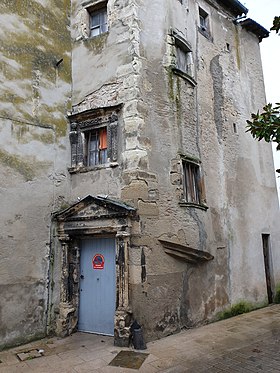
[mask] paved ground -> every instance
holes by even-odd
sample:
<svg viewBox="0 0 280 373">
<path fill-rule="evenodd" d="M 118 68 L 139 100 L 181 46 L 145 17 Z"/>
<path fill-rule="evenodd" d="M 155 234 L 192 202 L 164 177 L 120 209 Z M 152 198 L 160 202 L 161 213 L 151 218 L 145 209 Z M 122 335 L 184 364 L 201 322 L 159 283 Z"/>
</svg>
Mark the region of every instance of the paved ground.
<svg viewBox="0 0 280 373">
<path fill-rule="evenodd" d="M 142 352 L 150 354 L 139 370 L 108 366 L 112 359 L 123 349 L 113 346 L 112 338 L 81 333 L 77 333 L 65 339 L 52 338 L 46 339 L 13 349 L 0 352 L 0 373 L 8 372 L 67 373 L 91 372 L 96 373 L 113 373 L 117 372 L 128 373 L 138 372 L 145 373 L 163 372 L 168 373 L 187 373 L 252 372 L 280 372 L 280 304 L 269 307 L 233 318 L 191 330 L 184 331 L 178 334 L 156 341 L 148 343 L 148 349 Z M 15 353 L 29 350 L 35 348 L 44 349 L 45 356 L 20 362 Z"/>
</svg>

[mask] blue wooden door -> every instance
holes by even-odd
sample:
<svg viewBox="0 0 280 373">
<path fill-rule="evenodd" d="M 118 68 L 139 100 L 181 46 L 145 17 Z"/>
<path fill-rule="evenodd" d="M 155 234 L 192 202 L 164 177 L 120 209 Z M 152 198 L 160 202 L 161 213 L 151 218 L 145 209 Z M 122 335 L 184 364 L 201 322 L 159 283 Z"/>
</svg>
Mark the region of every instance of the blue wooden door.
<svg viewBox="0 0 280 373">
<path fill-rule="evenodd" d="M 80 290 L 79 311 L 78 330 L 86 332 L 108 335 L 114 335 L 114 321 L 116 302 L 115 262 L 115 240 L 112 238 L 96 238 L 92 239 L 83 240 L 80 253 Z"/>
</svg>

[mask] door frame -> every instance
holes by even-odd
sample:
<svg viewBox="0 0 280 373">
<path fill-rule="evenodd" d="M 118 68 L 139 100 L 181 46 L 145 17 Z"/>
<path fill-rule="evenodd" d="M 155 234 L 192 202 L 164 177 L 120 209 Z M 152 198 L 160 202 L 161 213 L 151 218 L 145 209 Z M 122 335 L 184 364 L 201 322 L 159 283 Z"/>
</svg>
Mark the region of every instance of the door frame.
<svg viewBox="0 0 280 373">
<path fill-rule="evenodd" d="M 111 200 L 107 197 L 96 197 L 88 196 L 63 211 L 53 215 L 54 220 L 53 237 L 55 249 L 60 258 L 53 272 L 58 272 L 60 281 L 60 289 L 56 288 L 56 292 L 50 288 L 49 303 L 52 307 L 52 310 L 49 309 L 49 320 L 52 316 L 55 321 L 55 333 L 61 336 L 65 336 L 77 331 L 79 296 L 80 264 L 80 258 L 81 240 L 93 237 L 114 237 L 116 245 L 116 309 L 114 321 L 114 344 L 118 346 L 124 347 L 129 345 L 130 329 L 132 314 L 129 298 L 129 261 L 130 235 L 132 223 L 132 219 L 135 219 L 135 209 L 119 201 Z M 57 298 L 58 291 L 60 294 L 59 300 L 55 307 L 60 311 L 54 314 L 53 298 Z"/>
</svg>

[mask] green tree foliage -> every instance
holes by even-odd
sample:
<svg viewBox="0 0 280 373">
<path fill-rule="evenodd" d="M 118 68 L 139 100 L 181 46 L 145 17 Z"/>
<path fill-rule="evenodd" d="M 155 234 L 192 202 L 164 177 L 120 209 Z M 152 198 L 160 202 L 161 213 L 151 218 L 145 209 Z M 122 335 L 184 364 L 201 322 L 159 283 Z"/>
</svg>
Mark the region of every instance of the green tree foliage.
<svg viewBox="0 0 280 373">
<path fill-rule="evenodd" d="M 280 27 L 280 16 L 275 16 L 273 23 L 273 25 L 270 30 L 274 31 L 275 29 L 276 33 L 279 33 Z"/>
<path fill-rule="evenodd" d="M 280 103 L 278 103 L 273 108 L 273 104 L 268 104 L 263 108 L 263 112 L 257 112 L 257 114 L 251 114 L 251 121 L 247 120 L 247 131 L 245 132 L 250 132 L 255 139 L 260 140 L 264 139 L 267 143 L 273 141 L 277 143 L 277 150 L 280 150 Z"/>
<path fill-rule="evenodd" d="M 259 140 L 263 140 L 267 142 L 273 141 L 277 143 L 277 150 L 280 150 L 280 103 L 278 103 L 274 106 L 268 103 L 263 109 L 263 112 L 257 112 L 257 114 L 251 114 L 251 120 L 247 120 L 247 131 L 245 132 L 250 132 L 255 139 Z M 275 16 L 271 30 L 275 32 L 280 35 L 280 16 Z M 280 172 L 278 169 L 277 172 Z"/>
</svg>

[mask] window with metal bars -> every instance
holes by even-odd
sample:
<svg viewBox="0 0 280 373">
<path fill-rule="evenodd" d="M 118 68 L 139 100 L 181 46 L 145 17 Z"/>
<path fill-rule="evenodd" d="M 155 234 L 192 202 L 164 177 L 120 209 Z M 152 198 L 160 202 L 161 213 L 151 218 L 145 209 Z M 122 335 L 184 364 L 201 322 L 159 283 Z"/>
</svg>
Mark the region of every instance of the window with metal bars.
<svg viewBox="0 0 280 373">
<path fill-rule="evenodd" d="M 186 161 L 182 161 L 183 169 L 183 178 L 184 194 L 184 198 L 186 202 L 200 204 L 201 200 L 200 181 L 200 170 L 199 165 L 196 164 L 191 162 Z"/>
</svg>

